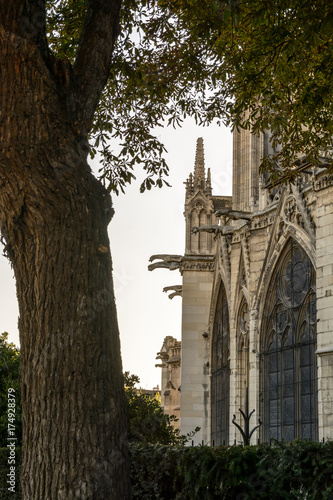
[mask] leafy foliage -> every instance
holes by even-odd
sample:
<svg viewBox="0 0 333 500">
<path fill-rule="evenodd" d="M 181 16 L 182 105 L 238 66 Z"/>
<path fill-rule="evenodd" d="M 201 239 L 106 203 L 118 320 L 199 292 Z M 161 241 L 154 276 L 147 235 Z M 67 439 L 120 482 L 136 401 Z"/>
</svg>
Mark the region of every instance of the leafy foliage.
<svg viewBox="0 0 333 500">
<path fill-rule="evenodd" d="M 194 42 L 206 48 L 206 60 L 211 63 L 212 71 L 210 78 L 210 99 L 212 113 L 217 117 L 220 113 L 233 128 L 249 128 L 254 133 L 270 130 L 273 153 L 263 161 L 262 168 L 273 170 L 278 177 L 294 175 L 292 167 L 297 157 L 304 156 L 316 165 L 323 156 L 331 160 L 333 125 L 333 89 L 332 82 L 333 60 L 333 6 L 324 0 L 316 0 L 310 3 L 305 0 L 276 0 L 214 1 L 202 2 L 198 0 L 161 0 L 160 4 L 163 9 L 168 9 L 178 17 L 181 30 L 188 31 L 188 44 Z"/>
<path fill-rule="evenodd" d="M 294 442 L 289 444 L 250 446 L 234 446 L 227 448 L 196 447 L 192 448 L 130 445 L 131 463 L 132 497 L 143 499 L 176 500 L 251 499 L 255 500 L 308 499 L 315 500 L 332 498 L 333 488 L 333 461 L 332 457 L 333 443 Z"/>
<path fill-rule="evenodd" d="M 273 153 L 263 161 L 262 167 L 274 172 L 277 177 L 295 175 L 292 166 L 297 156 L 305 156 L 316 165 L 322 157 L 331 159 L 333 124 L 333 6 L 325 0 L 276 0 L 206 0 L 123 0 L 120 35 L 115 50 L 110 76 L 97 112 L 91 136 L 91 155 L 99 155 L 101 163 L 101 177 L 109 189 L 118 193 L 135 177 L 133 171 L 136 165 L 142 165 L 147 175 L 141 186 L 141 191 L 167 183 L 168 167 L 164 158 L 165 148 L 158 135 L 160 128 L 166 125 L 179 126 L 187 115 L 194 117 L 197 123 L 206 125 L 215 120 L 222 121 L 234 128 L 247 127 L 255 133 L 270 129 Z M 48 30 L 49 44 L 58 57 L 74 60 L 86 8 L 85 1 L 62 0 L 49 2 Z"/>
<path fill-rule="evenodd" d="M 294 500 L 331 500 L 333 492 L 333 443 L 295 442 L 289 444 L 277 443 L 273 446 L 263 445 L 242 447 L 244 446 L 220 447 L 213 448 L 202 446 L 195 447 L 169 446 L 134 443 L 130 443 L 130 459 L 132 494 L 132 499 L 149 500 L 212 500 L 216 499 L 279 500 L 283 499 Z M 8 453 L 7 449 L 0 449 L 0 486 L 1 498 L 7 498 L 5 483 Z M 17 479 L 19 475 L 21 453 L 17 448 Z M 19 500 L 21 496 L 19 489 L 16 495 L 10 497 Z"/>
<path fill-rule="evenodd" d="M 128 438 L 130 442 L 171 445 L 183 443 L 187 438 L 179 435 L 179 431 L 173 427 L 172 423 L 177 421 L 176 417 L 164 414 L 160 404 L 160 398 L 156 397 L 152 398 L 150 395 L 143 393 L 134 386 L 141 381 L 138 376 L 125 372 L 124 377 L 125 389 L 125 393 L 127 404 L 128 430 Z"/>
<path fill-rule="evenodd" d="M 128 432 L 129 441 L 134 442 L 170 445 L 177 444 L 181 444 L 187 441 L 192 435 L 186 436 L 180 436 L 179 431 L 173 427 L 172 423 L 178 420 L 173 416 L 169 416 L 164 414 L 160 405 L 160 399 L 157 397 L 153 398 L 149 395 L 143 393 L 134 386 L 141 381 L 138 376 L 125 372 L 124 377 L 125 393 L 127 406 Z M 9 387 L 15 390 L 15 412 L 15 435 L 17 438 L 17 446 L 21 446 L 22 442 L 22 411 L 21 407 L 20 370 L 20 353 L 16 346 L 12 343 L 8 343 L 8 333 L 0 334 L 0 446 L 7 446 L 8 428 L 7 399 L 7 392 Z"/>
<path fill-rule="evenodd" d="M 8 389 L 14 389 L 14 392 L 10 393 L 15 396 L 15 436 L 17 439 L 17 446 L 21 446 L 22 440 L 22 420 L 21 395 L 19 375 L 20 371 L 20 353 L 17 347 L 12 343 L 8 343 L 8 333 L 6 332 L 0 334 L 0 446 L 7 446 L 8 430 Z"/>
</svg>

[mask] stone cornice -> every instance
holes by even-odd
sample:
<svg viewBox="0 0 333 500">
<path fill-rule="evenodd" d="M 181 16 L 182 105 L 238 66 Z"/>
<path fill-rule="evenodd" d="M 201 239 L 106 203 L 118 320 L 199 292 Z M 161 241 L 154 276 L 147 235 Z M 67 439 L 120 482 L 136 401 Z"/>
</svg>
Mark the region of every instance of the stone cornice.
<svg viewBox="0 0 333 500">
<path fill-rule="evenodd" d="M 317 349 L 316 352 L 317 355 L 328 355 L 333 353 L 333 345 L 332 345 Z"/>
<path fill-rule="evenodd" d="M 215 256 L 211 255 L 212 256 L 194 255 L 185 255 L 182 259 L 179 270 L 180 270 L 181 274 L 185 271 L 215 271 Z"/>
</svg>

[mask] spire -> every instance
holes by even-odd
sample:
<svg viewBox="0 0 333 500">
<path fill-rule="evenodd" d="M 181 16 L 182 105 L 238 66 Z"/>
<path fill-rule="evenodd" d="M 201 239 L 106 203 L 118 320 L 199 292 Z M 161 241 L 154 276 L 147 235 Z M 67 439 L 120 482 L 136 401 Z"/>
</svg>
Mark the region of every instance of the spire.
<svg viewBox="0 0 333 500">
<path fill-rule="evenodd" d="M 185 183 L 186 185 L 186 198 L 187 198 L 193 195 L 194 190 L 193 189 L 193 175 L 194 174 L 190 173 L 189 178 Z"/>
<path fill-rule="evenodd" d="M 206 194 L 210 195 L 211 197 L 212 193 L 211 178 L 211 172 L 209 167 L 207 172 L 206 187 Z"/>
<path fill-rule="evenodd" d="M 186 199 L 190 198 L 199 190 L 204 194 L 208 196 L 212 196 L 211 177 L 210 169 L 208 169 L 207 174 L 207 180 L 205 174 L 205 164 L 204 153 L 203 138 L 198 138 L 197 141 L 195 162 L 194 169 L 194 174 L 190 173 L 189 177 L 185 183 L 186 187 Z"/>
<path fill-rule="evenodd" d="M 204 157 L 203 138 L 198 138 L 197 141 L 196 156 L 195 160 L 194 175 L 194 187 L 204 189 L 205 185 L 205 170 Z"/>
</svg>

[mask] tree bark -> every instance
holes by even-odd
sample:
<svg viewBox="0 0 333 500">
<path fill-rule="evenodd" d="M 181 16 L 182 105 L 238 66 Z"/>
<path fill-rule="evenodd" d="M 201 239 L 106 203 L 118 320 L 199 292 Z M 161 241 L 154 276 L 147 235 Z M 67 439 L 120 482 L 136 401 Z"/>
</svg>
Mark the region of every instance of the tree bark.
<svg viewBox="0 0 333 500">
<path fill-rule="evenodd" d="M 20 317 L 19 324 L 21 351 L 23 426 L 23 464 L 22 475 L 23 499 L 108 499 L 121 500 L 129 498 L 126 425 L 119 337 L 112 279 L 112 268 L 107 229 L 113 212 L 109 195 L 99 182 L 94 178 L 86 161 L 86 133 L 91 119 L 85 115 L 83 124 L 72 120 L 74 90 L 68 100 L 71 80 L 56 72 L 45 48 L 42 22 L 36 24 L 36 8 L 40 9 L 43 1 L 21 1 L 4 3 L 0 8 L 0 56 L 1 60 L 0 89 L 0 227 L 15 274 Z M 25 32 L 18 21 L 29 15 L 35 15 L 35 31 Z"/>
</svg>

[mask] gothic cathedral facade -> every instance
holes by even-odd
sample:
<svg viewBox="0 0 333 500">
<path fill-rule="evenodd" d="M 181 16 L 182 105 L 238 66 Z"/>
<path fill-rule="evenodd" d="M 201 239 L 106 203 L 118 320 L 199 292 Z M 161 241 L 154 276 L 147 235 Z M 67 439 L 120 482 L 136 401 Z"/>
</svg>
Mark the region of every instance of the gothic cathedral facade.
<svg viewBox="0 0 333 500">
<path fill-rule="evenodd" d="M 325 161 L 315 169 L 301 157 L 296 166 L 298 173 L 295 183 L 275 185 L 259 174 L 260 158 L 269 152 L 269 137 L 265 133 L 257 137 L 248 131 L 234 132 L 233 173 L 233 196 L 213 195 L 209 170 L 205 170 L 203 140 L 198 138 L 194 171 L 186 182 L 185 218 L 186 224 L 186 245 L 184 255 L 161 255 L 152 257 L 161 261 L 151 265 L 150 270 L 159 267 L 179 268 L 182 278 L 182 288 L 176 291 L 182 298 L 180 421 L 181 434 L 186 434 L 199 425 L 200 431 L 193 437 L 196 443 L 226 445 L 241 442 L 241 434 L 232 421 L 244 426 L 239 410 L 244 409 L 247 396 L 250 410 L 255 409 L 250 426 L 262 423 L 255 432 L 251 442 L 267 442 L 273 439 L 289 441 L 297 438 L 314 440 L 333 439 L 333 178 L 329 175 Z"/>
</svg>

